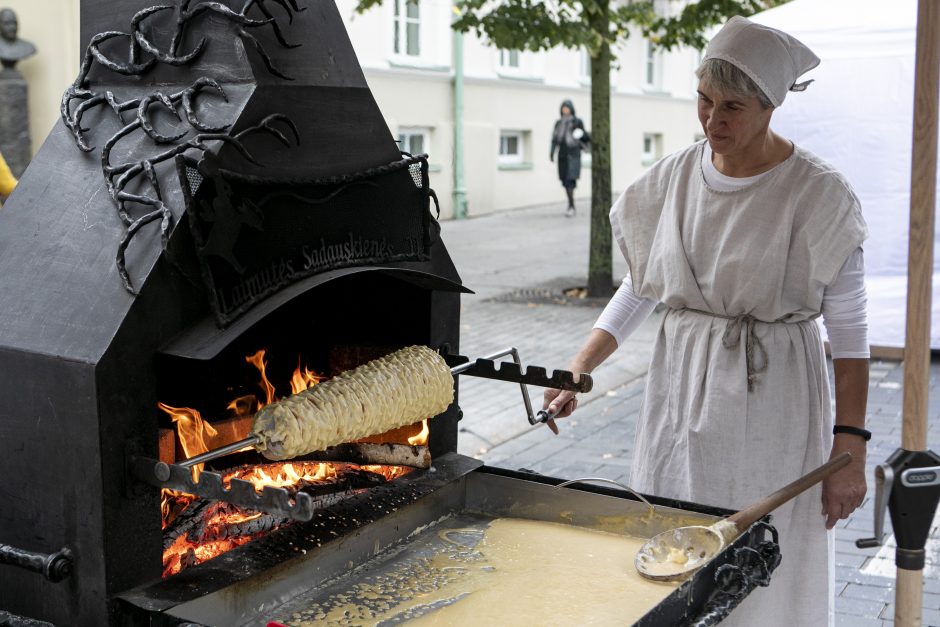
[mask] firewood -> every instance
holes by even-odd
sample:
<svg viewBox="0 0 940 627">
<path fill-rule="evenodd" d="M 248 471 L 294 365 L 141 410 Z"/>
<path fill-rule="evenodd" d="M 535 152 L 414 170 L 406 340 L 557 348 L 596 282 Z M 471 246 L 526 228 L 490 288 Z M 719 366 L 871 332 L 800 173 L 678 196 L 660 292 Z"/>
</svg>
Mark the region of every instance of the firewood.
<svg viewBox="0 0 940 627">
<path fill-rule="evenodd" d="M 430 467 L 431 459 L 429 448 L 424 445 L 414 445 L 387 443 L 383 444 L 365 443 L 360 442 L 343 444 L 330 447 L 323 451 L 318 451 L 305 456 L 300 459 L 315 461 L 338 461 L 361 464 L 392 465 L 426 469 Z"/>
</svg>

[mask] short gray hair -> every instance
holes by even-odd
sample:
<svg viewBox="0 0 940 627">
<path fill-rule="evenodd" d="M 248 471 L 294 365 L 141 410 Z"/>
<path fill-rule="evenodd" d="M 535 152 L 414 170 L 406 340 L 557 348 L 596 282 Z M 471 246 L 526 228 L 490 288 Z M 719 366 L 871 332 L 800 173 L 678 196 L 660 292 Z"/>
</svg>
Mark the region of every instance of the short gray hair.
<svg viewBox="0 0 940 627">
<path fill-rule="evenodd" d="M 705 60 L 695 72 L 696 77 L 705 85 L 724 94 L 731 94 L 738 97 L 757 97 L 764 110 L 773 107 L 772 102 L 751 78 L 735 65 L 722 59 L 712 58 Z"/>
</svg>

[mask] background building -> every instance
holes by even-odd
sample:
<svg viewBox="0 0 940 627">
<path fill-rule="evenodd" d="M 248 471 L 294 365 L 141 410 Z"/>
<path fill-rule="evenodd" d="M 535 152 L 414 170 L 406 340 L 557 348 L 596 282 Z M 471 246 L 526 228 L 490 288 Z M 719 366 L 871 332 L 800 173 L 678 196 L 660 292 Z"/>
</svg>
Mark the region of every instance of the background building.
<svg viewBox="0 0 940 627">
<path fill-rule="evenodd" d="M 555 164 L 549 161 L 551 132 L 562 101 L 569 98 L 590 131 L 589 59 L 585 51 L 557 49 L 542 53 L 497 50 L 487 46 L 472 34 L 461 37 L 464 69 L 462 154 L 469 215 L 475 215 L 564 199 Z M 355 0 L 336 1 L 369 84 L 393 134 L 397 134 L 405 151 L 429 153 L 432 167 L 431 182 L 441 202 L 442 218 L 453 217 L 455 134 L 454 62 L 457 38 L 449 26 L 454 16 L 449 0 L 390 0 L 362 15 L 354 14 Z M 701 135 L 695 113 L 695 80 L 693 74 L 701 53 L 688 49 L 667 53 L 656 52 L 637 32 L 615 52 L 617 68 L 611 74 L 612 182 L 615 195 L 657 159 L 684 146 Z M 40 53 L 18 65 L 29 83 L 31 135 L 35 152 L 58 120 L 61 93 L 75 78 L 86 42 L 78 41 L 79 0 L 6 0 L 20 18 L 20 36 L 36 44 Z M 590 193 L 590 155 L 586 157 L 577 192 L 580 211 L 587 212 Z"/>
</svg>

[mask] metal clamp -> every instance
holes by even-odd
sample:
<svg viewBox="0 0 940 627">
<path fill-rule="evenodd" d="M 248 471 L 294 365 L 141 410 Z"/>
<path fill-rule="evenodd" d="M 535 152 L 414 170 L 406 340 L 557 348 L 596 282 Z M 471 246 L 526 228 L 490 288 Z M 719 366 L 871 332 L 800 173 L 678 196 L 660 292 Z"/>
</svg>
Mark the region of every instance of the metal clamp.
<svg viewBox="0 0 940 627">
<path fill-rule="evenodd" d="M 940 498 L 940 455 L 933 451 L 915 451 L 899 448 L 885 462 L 876 468 L 875 537 L 857 540 L 856 545 L 861 548 L 872 548 L 880 545 L 884 534 L 884 519 L 886 510 L 890 513 L 894 536 L 896 541 L 895 562 L 898 567 L 908 570 L 922 570 L 926 562 L 926 545 Z"/>
<path fill-rule="evenodd" d="M 857 548 L 874 548 L 879 546 L 883 543 L 884 529 L 884 521 L 894 482 L 894 469 L 888 464 L 879 464 L 875 469 L 876 492 L 874 506 L 874 537 L 857 539 L 856 544 Z"/>
</svg>

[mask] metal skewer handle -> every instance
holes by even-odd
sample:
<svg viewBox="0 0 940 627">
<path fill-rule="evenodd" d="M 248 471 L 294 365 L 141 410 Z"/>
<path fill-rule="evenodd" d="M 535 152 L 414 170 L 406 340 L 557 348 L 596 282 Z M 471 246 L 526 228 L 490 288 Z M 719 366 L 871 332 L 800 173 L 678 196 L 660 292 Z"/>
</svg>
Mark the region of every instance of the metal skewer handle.
<svg viewBox="0 0 940 627">
<path fill-rule="evenodd" d="M 496 353 L 483 357 L 484 360 L 492 360 L 509 355 L 511 355 L 515 364 L 521 367 L 521 361 L 517 347 L 510 347 Z M 525 383 L 519 382 L 523 401 L 530 424 L 535 424 L 536 419 L 534 415 L 530 398 L 527 387 Z M 475 362 L 468 362 L 451 368 L 451 374 L 455 376 L 475 366 Z"/>
<path fill-rule="evenodd" d="M 206 452 L 175 464 L 187 468 L 210 461 L 237 451 L 248 446 L 255 446 L 260 440 L 258 436 L 252 435 L 244 439 L 216 449 Z"/>
<path fill-rule="evenodd" d="M 538 411 L 534 418 L 530 413 L 529 420 L 530 424 L 533 425 L 541 423 L 546 423 L 550 420 L 555 419 L 560 410 L 560 408 L 554 412 L 550 412 L 546 410 L 542 410 Z"/>
</svg>

